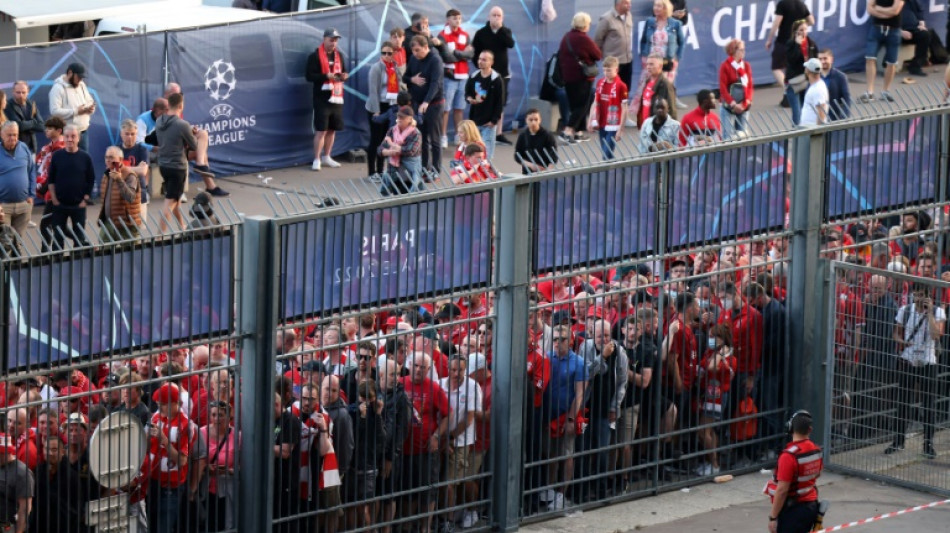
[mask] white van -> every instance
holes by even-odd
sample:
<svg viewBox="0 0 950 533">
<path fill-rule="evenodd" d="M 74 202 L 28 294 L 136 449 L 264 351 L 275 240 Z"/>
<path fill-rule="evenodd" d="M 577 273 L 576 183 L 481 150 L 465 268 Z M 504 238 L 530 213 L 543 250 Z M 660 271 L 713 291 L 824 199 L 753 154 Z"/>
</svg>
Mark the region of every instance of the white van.
<svg viewBox="0 0 950 533">
<path fill-rule="evenodd" d="M 242 22 L 270 17 L 274 15 L 265 12 L 227 7 L 197 5 L 188 7 L 121 15 L 102 18 L 97 25 L 95 36 L 102 36 L 119 34 L 152 32 Z"/>
</svg>

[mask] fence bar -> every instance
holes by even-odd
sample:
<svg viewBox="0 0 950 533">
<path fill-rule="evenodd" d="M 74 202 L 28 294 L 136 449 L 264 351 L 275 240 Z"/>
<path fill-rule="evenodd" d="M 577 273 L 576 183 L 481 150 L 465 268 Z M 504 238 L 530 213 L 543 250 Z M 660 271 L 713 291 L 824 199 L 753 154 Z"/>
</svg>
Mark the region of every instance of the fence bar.
<svg viewBox="0 0 950 533">
<path fill-rule="evenodd" d="M 493 397 L 508 399 L 493 403 L 492 414 L 493 448 L 498 451 L 492 454 L 494 478 L 493 516 L 498 529 L 508 531 L 518 529 L 523 459 L 521 452 L 523 440 L 524 387 L 526 383 L 526 356 L 528 321 L 528 285 L 530 280 L 531 244 L 534 234 L 532 217 L 532 184 L 501 189 L 497 223 L 495 227 L 497 232 L 496 281 L 500 286 L 496 299 L 498 317 L 494 339 L 495 364 L 493 368 Z M 530 228 L 516 232 L 514 228 Z"/>
<path fill-rule="evenodd" d="M 273 461 L 269 452 L 272 448 L 272 428 L 274 424 L 274 353 L 276 326 L 276 255 L 268 252 L 277 246 L 273 221 L 263 217 L 255 216 L 245 220 L 241 255 L 243 278 L 239 280 L 240 292 L 240 330 L 249 334 L 242 339 L 240 366 L 241 393 L 240 426 L 245 431 L 240 452 L 241 464 L 241 485 L 239 489 L 239 508 L 238 521 L 243 531 L 270 531 L 272 521 Z"/>
<path fill-rule="evenodd" d="M 789 383 L 796 384 L 789 399 L 789 406 L 807 409 L 813 414 L 816 431 L 814 438 L 821 443 L 826 436 L 820 434 L 825 426 L 822 400 L 824 399 L 823 350 L 826 345 L 820 337 L 824 331 L 822 291 L 825 287 L 823 271 L 818 264 L 825 188 L 825 139 L 823 135 L 808 134 L 792 140 L 793 159 L 790 224 L 793 235 L 791 241 L 791 269 L 789 293 L 798 297 L 789 299 L 789 316 L 803 318 L 790 321 L 789 336 L 791 360 L 800 359 L 800 364 L 789 364 Z"/>
</svg>

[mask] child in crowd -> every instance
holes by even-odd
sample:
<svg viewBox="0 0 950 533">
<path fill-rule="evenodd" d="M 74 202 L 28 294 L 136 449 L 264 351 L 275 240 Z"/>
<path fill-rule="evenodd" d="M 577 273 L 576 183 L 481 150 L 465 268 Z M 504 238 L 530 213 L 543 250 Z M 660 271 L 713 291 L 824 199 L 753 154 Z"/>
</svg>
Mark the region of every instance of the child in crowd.
<svg viewBox="0 0 950 533">
<path fill-rule="evenodd" d="M 603 62 L 604 76 L 597 81 L 593 102 L 589 116 L 588 131 L 599 131 L 599 137 L 601 146 L 605 159 L 613 159 L 617 140 L 621 138 L 627 114 L 628 86 L 618 77 L 619 61 L 615 56 L 607 56 Z"/>
</svg>

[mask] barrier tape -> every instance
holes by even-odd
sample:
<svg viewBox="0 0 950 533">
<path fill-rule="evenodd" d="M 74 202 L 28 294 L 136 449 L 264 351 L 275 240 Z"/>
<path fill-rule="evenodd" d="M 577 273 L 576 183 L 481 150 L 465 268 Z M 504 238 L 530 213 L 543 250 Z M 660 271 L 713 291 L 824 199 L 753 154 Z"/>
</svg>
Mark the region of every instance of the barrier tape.
<svg viewBox="0 0 950 533">
<path fill-rule="evenodd" d="M 937 501 L 884 514 L 861 520 L 843 524 L 836 526 L 819 530 L 812 533 L 830 533 L 842 530 L 848 528 L 862 525 L 898 516 L 909 513 L 931 508 L 950 503 L 950 499 Z"/>
</svg>

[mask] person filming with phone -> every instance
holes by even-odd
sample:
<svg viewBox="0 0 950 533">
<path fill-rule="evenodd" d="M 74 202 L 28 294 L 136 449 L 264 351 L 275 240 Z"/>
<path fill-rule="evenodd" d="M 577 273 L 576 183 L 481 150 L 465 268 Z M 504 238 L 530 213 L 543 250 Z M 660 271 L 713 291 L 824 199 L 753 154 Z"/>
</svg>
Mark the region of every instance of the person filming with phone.
<svg viewBox="0 0 950 533">
<path fill-rule="evenodd" d="M 105 155 L 106 169 L 101 180 L 100 189 L 103 193 L 103 207 L 99 215 L 100 239 L 104 242 L 133 239 L 139 237 L 139 227 L 142 223 L 141 214 L 141 197 L 139 189 L 140 181 L 134 169 L 124 165 L 122 149 L 116 146 L 110 146 L 106 151 Z"/>
</svg>

